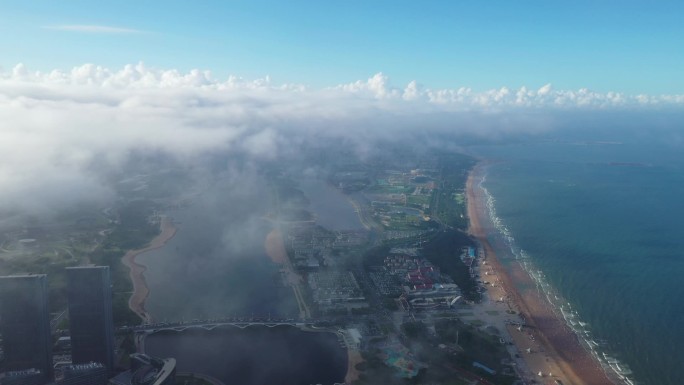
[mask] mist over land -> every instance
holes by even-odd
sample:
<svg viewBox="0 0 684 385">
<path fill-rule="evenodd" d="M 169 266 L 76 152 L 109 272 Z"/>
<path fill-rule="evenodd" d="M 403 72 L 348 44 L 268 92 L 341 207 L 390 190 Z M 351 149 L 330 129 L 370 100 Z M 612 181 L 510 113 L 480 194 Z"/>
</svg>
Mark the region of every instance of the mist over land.
<svg viewBox="0 0 684 385">
<path fill-rule="evenodd" d="M 93 65 L 78 66 L 70 71 L 33 72 L 20 65 L 0 76 L 0 118 L 3 122 L 0 144 L 0 210 L 4 227 L 19 215 L 52 216 L 61 210 L 84 205 L 106 206 L 116 200 L 118 182 L 147 168 L 184 168 L 191 179 L 212 177 L 211 172 L 222 168 L 244 173 L 254 162 L 287 161 L 294 165 L 308 149 L 340 144 L 361 158 L 377 155 L 379 150 L 398 143 L 411 143 L 417 151 L 439 148 L 457 149 L 469 143 L 486 141 L 518 141 L 545 135 L 554 137 L 559 130 L 580 138 L 585 134 L 611 140 L 622 140 L 626 134 L 640 140 L 660 140 L 669 146 L 682 144 L 681 132 L 668 130 L 676 127 L 684 99 L 681 95 L 667 96 L 624 95 L 617 93 L 595 93 L 585 89 L 573 91 L 555 90 L 549 85 L 536 89 L 500 89 L 477 93 L 467 88 L 438 90 L 424 89 L 413 82 L 404 87 L 392 86 L 387 76 L 378 74 L 366 80 L 320 89 L 293 84 L 274 84 L 268 79 L 246 80 L 232 77 L 225 81 L 212 78 L 209 72 L 196 70 L 186 73 L 170 70 L 149 69 L 139 63 L 116 71 Z M 235 187 L 235 194 L 244 194 L 249 182 Z M 235 158 L 243 169 L 236 171 Z"/>
<path fill-rule="evenodd" d="M 682 95 L 651 96 L 554 89 L 549 84 L 535 89 L 497 89 L 480 93 L 466 88 L 437 90 L 422 88 L 415 82 L 395 87 L 383 73 L 362 81 L 316 89 L 296 84 L 274 84 L 271 80 L 215 79 L 206 71 L 152 70 L 140 64 L 115 71 L 89 64 L 64 72 L 37 73 L 20 66 L 0 76 L 0 227 L 3 249 L 10 257 L 37 250 L 65 259 L 59 263 L 101 263 L 124 250 L 142 247 L 158 230 L 147 221 L 166 214 L 174 218 L 183 230 L 164 248 L 141 255 L 139 262 L 156 267 L 145 274 L 152 290 L 146 307 L 160 322 L 239 315 L 297 317 L 298 309 L 289 289 L 278 285 L 278 272 L 264 252 L 264 243 L 282 204 L 273 198 L 274 180 L 290 183 L 310 194 L 335 186 L 308 185 L 329 179 L 337 170 L 366 165 L 414 169 L 417 160 L 437 154 L 464 153 L 494 159 L 537 160 L 529 152 L 557 142 L 562 152 L 545 154 L 544 162 L 583 163 L 599 162 L 651 166 L 649 151 L 659 152 L 658 163 L 679 166 L 678 152 L 684 145 Z M 125 307 L 130 287 L 115 281 L 115 304 Z M 32 266 L 16 260 L 1 262 L 14 273 Z M 118 325 L 140 322 L 133 314 L 115 314 Z M 293 200 L 301 199 L 314 208 L 334 205 L 295 195 Z M 613 151 L 610 146 L 624 144 L 640 147 L 640 151 Z M 53 268 L 42 255 L 33 266 Z M 114 276 L 126 277 L 122 266 L 112 266 Z M 310 219 L 294 209 L 287 214 L 299 219 Z M 63 305 L 55 293 L 54 311 Z M 582 149 L 574 158 L 572 145 Z M 602 155 L 592 159 L 592 148 Z M 93 237 L 91 229 L 104 229 Z"/>
</svg>

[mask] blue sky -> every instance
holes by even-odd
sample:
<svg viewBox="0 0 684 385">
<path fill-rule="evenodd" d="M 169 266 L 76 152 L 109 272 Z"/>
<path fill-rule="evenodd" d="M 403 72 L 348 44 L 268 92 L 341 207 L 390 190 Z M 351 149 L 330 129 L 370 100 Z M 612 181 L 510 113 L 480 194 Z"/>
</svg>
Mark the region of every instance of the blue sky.
<svg viewBox="0 0 684 385">
<path fill-rule="evenodd" d="M 251 79 L 270 75 L 277 83 L 292 82 L 319 87 L 366 79 L 378 72 L 388 75 L 393 84 L 404 85 L 413 79 L 430 88 L 470 87 L 476 90 L 524 86 L 537 88 L 551 82 L 556 89 L 577 89 L 585 87 L 599 92 L 616 91 L 632 94 L 684 94 L 684 7 L 681 2 L 583 1 L 491 1 L 367 1 L 205 1 L 200 4 L 184 1 L 149 2 L 145 1 L 90 2 L 82 1 L 4 1 L 0 6 L 0 65 L 7 71 L 20 62 L 35 70 L 68 69 L 88 62 L 116 69 L 126 64 L 143 62 L 149 67 L 186 71 L 195 68 L 211 70 L 216 77 L 226 77 L 231 74 Z M 133 31 L 100 30 L 83 26 L 119 28 Z"/>
</svg>

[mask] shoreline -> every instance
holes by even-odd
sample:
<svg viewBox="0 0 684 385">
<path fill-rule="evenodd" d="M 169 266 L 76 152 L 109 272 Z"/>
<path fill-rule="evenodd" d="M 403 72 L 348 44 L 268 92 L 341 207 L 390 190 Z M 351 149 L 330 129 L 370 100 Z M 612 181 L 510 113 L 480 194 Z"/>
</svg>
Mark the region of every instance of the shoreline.
<svg viewBox="0 0 684 385">
<path fill-rule="evenodd" d="M 361 363 L 365 361 L 364 360 L 361 354 L 358 350 L 352 349 L 348 347 L 347 350 L 348 361 L 347 366 L 347 371 L 345 377 L 345 383 L 350 384 L 355 381 L 359 379 L 361 373 L 355 366 Z"/>
<path fill-rule="evenodd" d="M 587 351 L 581 344 L 578 337 L 557 314 L 542 294 L 534 290 L 519 290 L 517 285 L 524 287 L 535 287 L 534 280 L 518 263 L 512 263 L 506 268 L 502 265 L 496 252 L 497 246 L 501 247 L 495 238 L 490 242 L 489 234 L 500 231 L 491 224 L 486 199 L 479 186 L 484 176 L 483 172 L 489 164 L 481 160 L 469 173 L 466 185 L 469 225 L 468 233 L 477 239 L 480 250 L 484 253 L 485 259 L 480 261 L 481 272 L 488 268 L 486 277 L 482 275 L 480 279 L 495 278 L 495 283 L 485 285 L 489 299 L 502 298 L 493 305 L 507 306 L 511 310 L 515 311 L 525 320 L 525 328 L 516 329 L 509 324 L 503 332 L 509 334 L 510 341 L 514 344 L 524 367 L 518 367 L 519 374 L 526 379 L 539 378 L 538 373 L 542 373 L 544 377 L 560 380 L 565 384 L 587 385 L 600 384 L 614 384 L 602 368 L 600 362 Z"/>
<path fill-rule="evenodd" d="M 146 284 L 144 273 L 147 267 L 136 262 L 136 257 L 141 254 L 162 247 L 175 236 L 177 229 L 174 225 L 172 219 L 166 216 L 161 219 L 160 226 L 161 233 L 150 241 L 149 245 L 141 249 L 129 250 L 121 259 L 122 263 L 129 268 L 129 276 L 133 285 L 133 291 L 129 300 L 129 308 L 139 316 L 144 323 L 153 323 L 153 318 L 145 309 L 145 301 L 149 294 L 149 289 Z"/>
<path fill-rule="evenodd" d="M 301 320 L 311 318 L 311 312 L 303 296 L 301 286 L 303 279 L 295 270 L 292 265 L 287 254 L 280 226 L 277 226 L 267 235 L 264 244 L 265 252 L 275 264 L 280 265 L 280 272 L 286 282 L 292 289 L 299 308 L 299 315 Z"/>
</svg>

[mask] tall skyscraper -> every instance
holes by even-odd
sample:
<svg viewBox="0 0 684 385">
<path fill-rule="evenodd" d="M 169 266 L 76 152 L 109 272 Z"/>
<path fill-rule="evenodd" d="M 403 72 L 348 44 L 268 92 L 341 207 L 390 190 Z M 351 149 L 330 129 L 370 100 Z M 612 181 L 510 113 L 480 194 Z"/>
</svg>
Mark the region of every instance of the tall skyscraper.
<svg viewBox="0 0 684 385">
<path fill-rule="evenodd" d="M 67 291 L 70 325 L 72 356 L 72 363 L 77 364 L 83 364 L 93 362 L 102 363 L 110 373 L 114 366 L 114 332 L 112 310 L 112 296 L 109 266 L 95 266 L 91 267 L 80 267 L 66 268 L 68 281 Z"/>
<path fill-rule="evenodd" d="M 47 279 L 45 274 L 35 275 L 21 275 L 0 277 L 0 333 L 2 334 L 5 360 L 2 366 L 4 371 L 15 371 L 31 369 L 38 369 L 45 378 L 45 382 L 52 379 L 52 343 L 48 302 Z"/>
</svg>

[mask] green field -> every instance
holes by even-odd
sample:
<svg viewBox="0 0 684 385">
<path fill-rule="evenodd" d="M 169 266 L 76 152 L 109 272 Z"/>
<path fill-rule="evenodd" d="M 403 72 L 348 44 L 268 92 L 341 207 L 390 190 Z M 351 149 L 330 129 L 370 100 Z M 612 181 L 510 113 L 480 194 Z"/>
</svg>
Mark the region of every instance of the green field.
<svg viewBox="0 0 684 385">
<path fill-rule="evenodd" d="M 431 209 L 431 214 L 439 218 L 440 221 L 450 226 L 463 230 L 467 229 L 468 223 L 464 192 L 468 173 L 475 163 L 474 159 L 465 155 L 459 154 L 445 154 L 440 157 L 440 183 L 439 187 L 432 196 Z"/>
<path fill-rule="evenodd" d="M 412 206 L 410 205 L 416 206 L 420 208 L 424 205 L 429 205 L 431 201 L 431 196 L 427 195 L 408 195 L 407 198 L 407 205 Z"/>
</svg>

